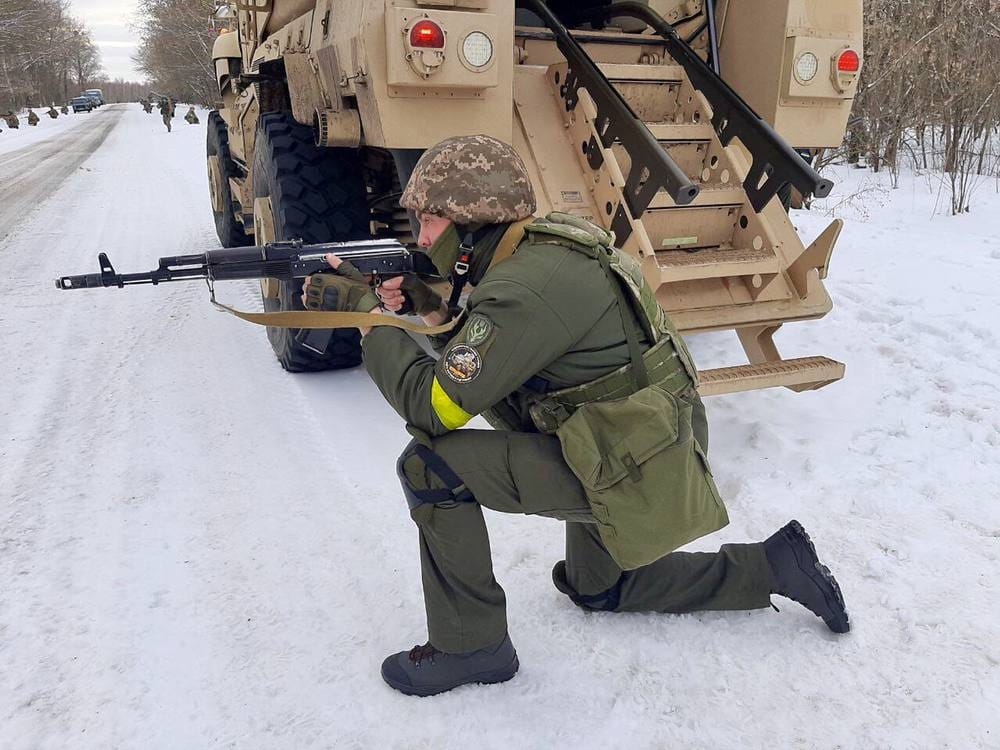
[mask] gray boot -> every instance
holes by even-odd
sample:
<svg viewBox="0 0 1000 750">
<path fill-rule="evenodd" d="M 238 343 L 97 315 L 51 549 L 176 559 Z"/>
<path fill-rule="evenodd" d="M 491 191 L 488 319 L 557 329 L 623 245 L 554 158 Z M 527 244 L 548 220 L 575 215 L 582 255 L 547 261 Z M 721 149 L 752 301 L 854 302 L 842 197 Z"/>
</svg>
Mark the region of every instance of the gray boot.
<svg viewBox="0 0 1000 750">
<path fill-rule="evenodd" d="M 470 652 L 460 653 L 447 653 L 439 651 L 429 643 L 389 656 L 382 664 L 381 673 L 385 682 L 395 689 L 407 695 L 430 696 L 470 683 L 497 683 L 512 679 L 519 667 L 517 654 L 508 635 L 501 642 L 494 646 Z"/>
</svg>

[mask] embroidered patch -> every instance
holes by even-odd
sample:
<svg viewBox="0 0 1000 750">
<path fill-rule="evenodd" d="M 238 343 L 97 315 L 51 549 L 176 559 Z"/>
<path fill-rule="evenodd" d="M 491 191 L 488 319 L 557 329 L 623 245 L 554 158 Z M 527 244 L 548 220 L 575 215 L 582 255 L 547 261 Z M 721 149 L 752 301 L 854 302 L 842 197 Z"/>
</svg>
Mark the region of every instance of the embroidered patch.
<svg viewBox="0 0 1000 750">
<path fill-rule="evenodd" d="M 444 357 L 444 371 L 451 380 L 458 383 L 467 383 L 475 379 L 480 372 L 482 364 L 480 355 L 477 350 L 465 344 L 460 344 L 451 348 Z"/>
<path fill-rule="evenodd" d="M 493 329 L 493 323 L 486 317 L 482 315 L 474 314 L 468 323 L 466 330 L 467 334 L 466 339 L 467 344 L 474 347 L 484 342 L 489 336 Z"/>
</svg>

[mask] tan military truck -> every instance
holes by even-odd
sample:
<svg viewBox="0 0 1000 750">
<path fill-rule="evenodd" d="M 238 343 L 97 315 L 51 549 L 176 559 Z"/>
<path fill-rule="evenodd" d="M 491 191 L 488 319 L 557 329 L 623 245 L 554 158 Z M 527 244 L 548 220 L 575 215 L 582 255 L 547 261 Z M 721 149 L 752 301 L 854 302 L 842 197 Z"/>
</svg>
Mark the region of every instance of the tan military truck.
<svg viewBox="0 0 1000 750">
<path fill-rule="evenodd" d="M 223 107 L 209 115 L 207 152 L 212 204 L 220 241 L 227 246 L 296 238 L 316 242 L 390 236 L 412 241 L 410 219 L 396 200 L 422 150 L 450 135 L 486 133 L 513 144 L 531 171 L 541 214 L 554 210 L 580 215 L 615 231 L 618 245 L 639 259 L 663 306 L 684 333 L 735 329 L 750 362 L 702 372 L 702 392 L 714 394 L 781 385 L 798 390 L 816 389 L 843 377 L 844 365 L 822 356 L 783 360 L 771 337 L 784 322 L 820 318 L 833 306 L 822 282 L 842 223 L 837 219 L 805 248 L 782 205 L 782 192 L 825 195 L 832 185 L 811 170 L 806 158 L 817 149 L 840 145 L 862 62 L 862 0 L 651 0 L 647 3 L 577 0 L 241 0 L 220 6 L 218 16 L 229 28 L 219 35 L 212 53 Z M 306 331 L 269 328 L 268 337 L 283 367 L 296 371 L 352 366 L 361 359 L 356 331 L 338 331 L 318 346 Z M 298 289 L 273 281 L 261 285 L 265 309 L 299 309 Z"/>
</svg>

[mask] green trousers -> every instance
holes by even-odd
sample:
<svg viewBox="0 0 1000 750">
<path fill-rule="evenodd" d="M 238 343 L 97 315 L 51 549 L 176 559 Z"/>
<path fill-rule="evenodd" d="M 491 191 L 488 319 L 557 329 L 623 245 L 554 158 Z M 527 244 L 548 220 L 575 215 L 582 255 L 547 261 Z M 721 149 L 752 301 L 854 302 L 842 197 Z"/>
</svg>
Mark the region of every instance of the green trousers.
<svg viewBox="0 0 1000 750">
<path fill-rule="evenodd" d="M 769 606 L 770 573 L 761 544 L 730 544 L 713 553 L 674 552 L 642 568 L 625 572 L 611 558 L 600 539 L 581 485 L 563 460 L 558 438 L 548 435 L 500 431 L 460 430 L 432 440 L 432 455 L 414 440 L 399 459 L 399 471 L 419 533 L 422 579 L 430 643 L 440 650 L 455 653 L 479 649 L 499 642 L 507 631 L 505 596 L 493 573 L 490 545 L 482 507 L 502 512 L 547 516 L 566 522 L 566 581 L 576 602 L 593 609 L 679 613 L 703 610 L 743 610 Z M 456 499 L 444 488 L 461 482 Z M 450 483 L 442 474 L 453 473 Z"/>
</svg>

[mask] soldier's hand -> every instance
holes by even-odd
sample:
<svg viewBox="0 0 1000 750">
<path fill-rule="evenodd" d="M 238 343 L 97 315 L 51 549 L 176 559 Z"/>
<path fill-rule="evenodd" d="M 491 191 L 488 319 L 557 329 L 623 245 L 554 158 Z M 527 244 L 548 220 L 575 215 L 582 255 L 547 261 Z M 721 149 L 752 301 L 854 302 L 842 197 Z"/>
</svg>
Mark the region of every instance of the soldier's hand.
<svg viewBox="0 0 1000 750">
<path fill-rule="evenodd" d="M 387 280 L 378 287 L 377 293 L 385 308 L 395 313 L 402 313 L 408 300 L 411 304 L 413 312 L 419 315 L 428 315 L 438 311 L 442 305 L 442 298 L 428 285 L 417 276 L 412 274 L 395 277 Z M 407 309 L 407 313 L 412 311 Z"/>
<path fill-rule="evenodd" d="M 327 257 L 334 272 L 315 274 L 306 278 L 303 288 L 302 300 L 305 307 L 310 310 L 370 312 L 379 306 L 379 300 L 369 287 L 364 276 L 352 264 L 342 261 L 332 254 Z"/>
<path fill-rule="evenodd" d="M 328 253 L 324 256 L 327 262 L 336 274 L 340 275 L 358 282 L 367 284 L 368 280 L 355 266 L 348 261 L 342 259 L 334 253 Z"/>
</svg>

